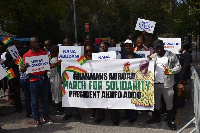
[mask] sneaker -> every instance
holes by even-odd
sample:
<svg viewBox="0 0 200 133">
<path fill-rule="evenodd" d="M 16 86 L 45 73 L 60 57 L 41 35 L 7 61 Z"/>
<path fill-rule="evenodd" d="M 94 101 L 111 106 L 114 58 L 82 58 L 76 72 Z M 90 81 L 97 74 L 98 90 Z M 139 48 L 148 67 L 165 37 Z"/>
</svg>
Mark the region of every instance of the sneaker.
<svg viewBox="0 0 200 133">
<path fill-rule="evenodd" d="M 35 118 L 34 123 L 36 127 L 41 126 L 42 126 L 42 125 L 39 119 L 36 119 Z"/>
<path fill-rule="evenodd" d="M 176 130 L 176 127 L 175 122 L 171 121 L 168 121 L 168 125 L 171 130 Z"/>
<path fill-rule="evenodd" d="M 157 118 L 153 117 L 147 121 L 147 124 L 160 123 L 160 118 Z"/>
<path fill-rule="evenodd" d="M 64 122 L 65 121 L 71 118 L 73 116 L 71 115 L 65 115 L 63 118 Z"/>
<path fill-rule="evenodd" d="M 44 118 L 43 117 L 43 121 L 47 123 L 54 123 L 54 120 L 50 117 L 49 116 Z"/>
</svg>

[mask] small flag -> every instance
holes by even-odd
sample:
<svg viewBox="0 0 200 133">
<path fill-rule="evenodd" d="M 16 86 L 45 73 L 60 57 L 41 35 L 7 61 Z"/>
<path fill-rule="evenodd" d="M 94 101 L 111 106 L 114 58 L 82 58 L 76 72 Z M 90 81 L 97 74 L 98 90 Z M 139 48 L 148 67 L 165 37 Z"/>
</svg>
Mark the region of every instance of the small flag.
<svg viewBox="0 0 200 133">
<path fill-rule="evenodd" d="M 8 70 L 7 73 L 8 73 L 7 77 L 8 79 L 12 79 L 12 78 L 16 77 L 13 70 L 12 69 L 12 68 Z"/>
<path fill-rule="evenodd" d="M 51 60 L 51 54 L 48 55 L 49 60 Z"/>
<path fill-rule="evenodd" d="M 18 55 L 17 60 L 16 58 L 15 64 L 16 64 L 20 66 L 24 66 L 23 65 L 24 60 Z"/>
<path fill-rule="evenodd" d="M 77 60 L 81 66 L 86 63 L 87 59 L 86 61 L 85 55 L 83 55 L 78 59 Z"/>
<path fill-rule="evenodd" d="M 165 73 L 169 75 L 170 75 L 174 72 L 170 69 L 168 69 L 164 64 L 163 66 L 165 70 Z"/>
<path fill-rule="evenodd" d="M 10 42 L 12 41 L 8 35 L 7 37 L 2 40 L 2 42 L 6 45 Z"/>
</svg>

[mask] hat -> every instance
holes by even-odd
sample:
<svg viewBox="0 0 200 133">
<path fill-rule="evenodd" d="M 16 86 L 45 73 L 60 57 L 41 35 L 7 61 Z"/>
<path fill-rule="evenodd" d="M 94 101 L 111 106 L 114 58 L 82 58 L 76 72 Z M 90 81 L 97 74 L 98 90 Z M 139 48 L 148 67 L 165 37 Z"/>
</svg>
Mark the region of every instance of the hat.
<svg viewBox="0 0 200 133">
<path fill-rule="evenodd" d="M 164 45 L 163 41 L 159 39 L 158 39 L 153 42 L 153 46 L 158 45 Z"/>
<path fill-rule="evenodd" d="M 132 43 L 132 41 L 128 39 L 124 42 L 124 44 L 129 43 L 133 44 Z"/>
</svg>

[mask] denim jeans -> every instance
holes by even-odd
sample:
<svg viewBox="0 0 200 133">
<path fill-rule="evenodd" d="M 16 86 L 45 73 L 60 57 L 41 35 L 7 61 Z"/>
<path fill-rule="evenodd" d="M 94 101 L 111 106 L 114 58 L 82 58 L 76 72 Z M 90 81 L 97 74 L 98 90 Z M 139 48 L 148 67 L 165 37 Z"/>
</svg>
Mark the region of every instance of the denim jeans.
<svg viewBox="0 0 200 133">
<path fill-rule="evenodd" d="M 47 74 L 40 76 L 36 76 L 31 74 L 30 73 L 29 78 L 40 78 L 40 80 L 36 81 L 31 81 L 30 83 L 31 99 L 32 114 L 34 119 L 39 119 L 40 117 L 39 108 L 39 104 L 38 106 L 39 102 L 38 102 L 39 100 L 39 96 L 41 96 L 41 99 L 43 111 L 43 116 L 44 118 L 48 116 L 49 114 L 49 108 L 48 97 L 48 93 L 49 89 L 48 91 L 49 80 L 46 75 Z"/>
<path fill-rule="evenodd" d="M 20 79 L 20 84 L 23 90 L 24 90 L 25 101 L 25 105 L 26 113 L 28 114 L 25 114 L 29 117 L 31 115 L 32 115 L 31 100 L 31 99 L 30 84 L 29 79 Z"/>
</svg>

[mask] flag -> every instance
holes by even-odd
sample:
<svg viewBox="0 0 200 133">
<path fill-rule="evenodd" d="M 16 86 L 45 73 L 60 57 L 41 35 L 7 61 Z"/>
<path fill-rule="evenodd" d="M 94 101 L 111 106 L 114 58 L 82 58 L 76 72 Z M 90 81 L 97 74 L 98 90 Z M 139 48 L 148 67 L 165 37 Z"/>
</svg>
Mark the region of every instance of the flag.
<svg viewBox="0 0 200 133">
<path fill-rule="evenodd" d="M 62 75 L 62 81 L 65 82 L 63 81 L 68 81 L 69 79 L 69 77 L 67 73 L 66 72 L 65 70 Z"/>
<path fill-rule="evenodd" d="M 165 73 L 169 75 L 170 75 L 174 72 L 170 69 L 168 69 L 164 64 L 163 66 L 165 70 Z"/>
<path fill-rule="evenodd" d="M 2 40 L 2 42 L 6 45 L 10 42 L 12 41 L 8 35 L 7 37 Z"/>
<path fill-rule="evenodd" d="M 12 79 L 12 78 L 16 77 L 13 70 L 12 69 L 12 68 L 8 70 L 7 73 L 8 73 L 7 77 L 8 79 Z"/>
<path fill-rule="evenodd" d="M 63 71 L 67 71 L 77 73 L 87 73 L 87 71 L 82 69 L 78 67 L 73 66 L 70 66 L 66 67 L 67 68 Z"/>
<path fill-rule="evenodd" d="M 64 89 L 62 85 L 62 95 L 63 97 L 66 93 L 65 89 Z"/>
<path fill-rule="evenodd" d="M 24 60 L 18 55 L 18 56 L 15 62 L 16 65 L 23 66 L 23 64 Z"/>
<path fill-rule="evenodd" d="M 51 54 L 48 55 L 49 60 L 51 60 Z"/>
<path fill-rule="evenodd" d="M 83 55 L 78 59 L 77 60 L 78 62 L 81 66 L 86 63 L 87 59 L 86 61 L 85 55 Z"/>
</svg>

